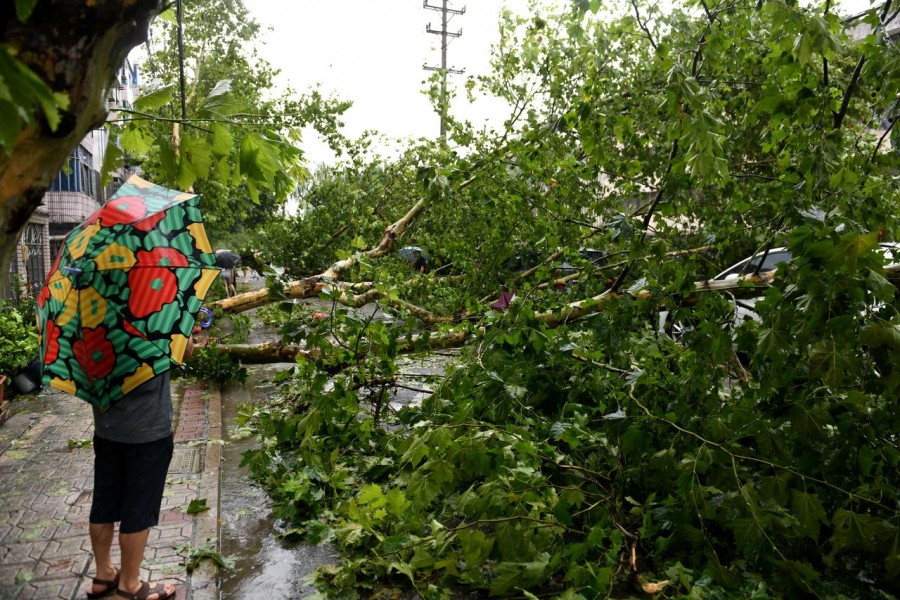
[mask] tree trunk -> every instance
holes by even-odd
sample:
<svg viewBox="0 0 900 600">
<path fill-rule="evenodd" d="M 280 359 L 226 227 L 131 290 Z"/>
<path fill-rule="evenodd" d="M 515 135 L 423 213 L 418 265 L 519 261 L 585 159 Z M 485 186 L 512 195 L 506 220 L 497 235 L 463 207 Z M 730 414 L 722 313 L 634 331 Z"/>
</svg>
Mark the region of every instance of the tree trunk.
<svg viewBox="0 0 900 600">
<path fill-rule="evenodd" d="M 227 353 L 244 364 L 263 364 L 283 362 L 295 362 L 299 357 L 308 360 L 313 360 L 317 357 L 316 353 L 306 351 L 295 345 L 276 342 L 267 342 L 253 345 L 243 344 L 237 344 L 231 345 L 221 344 L 214 347 L 219 350 Z"/>
<path fill-rule="evenodd" d="M 214 347 L 219 350 L 227 353 L 244 364 L 263 364 L 283 362 L 293 362 L 299 359 L 308 360 L 316 360 L 329 358 L 318 351 L 306 351 L 293 344 L 283 344 L 279 342 L 267 342 L 253 345 L 243 344 L 221 344 Z M 477 334 L 479 335 L 483 332 L 472 333 L 468 331 L 460 330 L 434 335 L 428 339 L 428 349 L 432 351 L 462 347 Z M 408 354 L 416 351 L 416 339 L 409 342 L 405 340 L 398 340 L 398 351 L 402 354 Z M 333 364 L 330 369 L 336 371 L 347 365 Z"/>
<path fill-rule="evenodd" d="M 357 264 L 359 259 L 354 256 L 334 263 L 321 274 L 288 283 L 283 290 L 285 298 L 297 299 L 318 297 L 326 287 L 342 286 L 356 291 L 369 289 L 374 285 L 370 283 L 354 284 L 342 284 L 338 282 L 341 273 Z M 425 209 L 425 200 L 419 200 L 402 218 L 385 228 L 383 236 L 378 245 L 365 252 L 371 258 L 377 258 L 386 255 L 392 250 L 395 240 L 406 231 L 414 220 Z M 239 313 L 279 300 L 272 296 L 266 288 L 216 302 L 212 304 L 227 313 Z"/>
<path fill-rule="evenodd" d="M 15 13 L 15 2 L 6 0 L 0 9 L 1 40 L 14 51 L 18 59 L 33 71 L 54 91 L 69 96 L 69 108 L 61 113 L 61 120 L 55 132 L 51 131 L 41 114 L 37 115 L 36 125 L 23 127 L 9 153 L 0 152 L 0 289 L 4 288 L 19 235 L 40 203 L 45 192 L 68 156 L 89 131 L 102 125 L 107 115 L 107 94 L 129 51 L 146 39 L 149 22 L 163 8 L 163 0 L 71 0 L 63 1 L 39 0 L 26 23 L 19 22 Z"/>
</svg>

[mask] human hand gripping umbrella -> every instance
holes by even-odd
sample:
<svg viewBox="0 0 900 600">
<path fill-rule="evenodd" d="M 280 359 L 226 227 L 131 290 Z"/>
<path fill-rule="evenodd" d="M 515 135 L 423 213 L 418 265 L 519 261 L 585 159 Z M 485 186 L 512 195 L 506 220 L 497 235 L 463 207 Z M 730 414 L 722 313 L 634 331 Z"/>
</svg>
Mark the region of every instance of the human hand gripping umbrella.
<svg viewBox="0 0 900 600">
<path fill-rule="evenodd" d="M 106 204 L 66 237 L 37 301 L 44 383 L 72 394 L 104 410 L 134 388 L 182 362 L 187 344 L 206 293 L 219 272 L 202 223 L 198 196 L 164 188 L 133 175 Z"/>
</svg>

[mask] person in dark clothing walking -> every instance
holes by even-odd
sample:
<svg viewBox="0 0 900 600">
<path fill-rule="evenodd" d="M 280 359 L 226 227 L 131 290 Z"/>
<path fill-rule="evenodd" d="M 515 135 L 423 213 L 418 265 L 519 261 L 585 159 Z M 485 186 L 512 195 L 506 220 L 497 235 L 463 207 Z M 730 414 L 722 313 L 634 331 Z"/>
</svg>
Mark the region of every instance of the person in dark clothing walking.
<svg viewBox="0 0 900 600">
<path fill-rule="evenodd" d="M 236 295 L 235 278 L 235 269 L 242 259 L 240 255 L 228 249 L 219 249 L 214 252 L 216 264 L 221 270 L 225 285 L 226 298 Z"/>
</svg>

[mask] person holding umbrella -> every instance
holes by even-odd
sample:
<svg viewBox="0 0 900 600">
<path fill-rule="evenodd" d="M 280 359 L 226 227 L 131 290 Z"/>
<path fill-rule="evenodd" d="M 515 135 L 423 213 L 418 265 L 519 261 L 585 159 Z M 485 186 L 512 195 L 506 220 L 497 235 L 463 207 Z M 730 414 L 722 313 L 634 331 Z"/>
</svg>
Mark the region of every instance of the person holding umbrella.
<svg viewBox="0 0 900 600">
<path fill-rule="evenodd" d="M 121 600 L 163 600 L 174 597 L 175 586 L 141 582 L 139 572 L 151 528 L 158 523 L 166 475 L 174 450 L 170 370 L 191 355 L 194 325 L 207 291 L 218 273 L 198 208 L 199 196 L 176 192 L 132 176 L 106 204 L 66 237 L 36 304 L 44 382 L 91 403 L 94 417 L 94 489 L 88 529 L 97 570 L 86 597 L 98 598 L 114 594 Z M 119 522 L 120 567 L 113 566 L 110 549 Z"/>
<path fill-rule="evenodd" d="M 226 299 L 236 295 L 235 280 L 235 268 L 241 261 L 240 255 L 228 249 L 219 249 L 215 251 L 215 257 L 216 265 L 221 269 L 221 273 L 224 279 Z"/>
<path fill-rule="evenodd" d="M 89 599 L 105 597 L 115 588 L 116 598 L 131 600 L 164 600 L 174 597 L 177 588 L 170 584 L 152 586 L 140 580 L 139 573 L 151 528 L 158 523 L 166 476 L 174 450 L 172 427 L 173 410 L 169 372 L 164 372 L 125 395 L 105 412 L 94 406 L 95 432 L 94 438 L 95 466 L 93 498 L 89 521 L 89 533 L 96 564 L 95 578 L 87 595 Z M 121 566 L 118 570 L 112 565 L 111 550 L 116 522 L 119 522 L 119 543 L 121 551 Z M 184 353 L 184 359 L 189 358 L 194 350 L 190 337 Z"/>
</svg>

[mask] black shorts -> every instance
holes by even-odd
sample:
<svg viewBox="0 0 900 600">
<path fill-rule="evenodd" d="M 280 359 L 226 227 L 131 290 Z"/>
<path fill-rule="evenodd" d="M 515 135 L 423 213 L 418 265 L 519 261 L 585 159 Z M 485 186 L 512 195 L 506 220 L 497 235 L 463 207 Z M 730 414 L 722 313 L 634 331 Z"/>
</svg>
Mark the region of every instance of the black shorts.
<svg viewBox="0 0 900 600">
<path fill-rule="evenodd" d="M 89 520 L 93 524 L 103 524 L 121 521 L 119 533 L 135 533 L 158 524 L 163 492 L 168 468 L 173 454 L 174 444 L 172 435 L 153 442 L 134 444 L 115 442 L 95 436 L 93 442 L 95 457 L 94 485 L 92 505 Z"/>
</svg>

